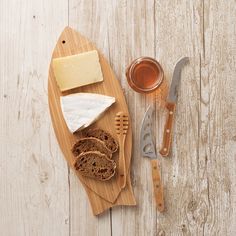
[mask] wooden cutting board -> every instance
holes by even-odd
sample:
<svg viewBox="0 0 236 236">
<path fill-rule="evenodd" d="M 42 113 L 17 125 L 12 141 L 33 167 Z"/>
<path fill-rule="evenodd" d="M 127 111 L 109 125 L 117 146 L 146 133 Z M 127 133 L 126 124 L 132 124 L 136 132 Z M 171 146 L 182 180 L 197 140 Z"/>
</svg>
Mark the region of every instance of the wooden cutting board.
<svg viewBox="0 0 236 236">
<path fill-rule="evenodd" d="M 92 210 L 92 211 L 94 215 L 98 215 L 102 213 L 108 209 L 112 207 L 121 205 L 134 206 L 136 205 L 136 201 L 133 192 L 130 179 L 130 176 L 128 176 L 127 183 L 126 187 L 122 190 L 117 199 L 114 203 L 111 203 L 107 201 L 100 197 L 94 192 L 85 185 L 82 183 L 87 193 Z"/>
<path fill-rule="evenodd" d="M 97 83 L 68 91 L 62 94 L 57 86 L 53 71 L 52 64 L 50 65 L 48 86 L 49 106 L 53 125 L 57 139 L 65 158 L 70 166 L 73 168 L 73 163 L 75 159 L 71 151 L 72 146 L 78 137 L 70 133 L 67 127 L 63 117 L 60 105 L 60 96 L 80 92 L 86 92 L 102 94 L 115 97 L 116 101 L 96 123 L 91 127 L 97 127 L 106 130 L 116 138 L 116 134 L 114 126 L 114 118 L 117 112 L 123 111 L 129 114 L 127 105 L 121 87 L 105 57 L 99 52 L 99 57 L 104 79 L 103 83 Z M 59 38 L 53 53 L 52 58 L 62 57 L 76 54 L 96 49 L 95 45 L 82 36 L 80 34 L 69 27 L 66 27 Z M 87 192 L 91 190 L 107 202 L 115 204 L 121 190 L 118 184 L 118 175 L 108 181 L 103 182 L 82 176 L 76 171 L 75 172 L 85 187 Z M 131 157 L 132 141 L 131 121 L 130 119 L 125 145 L 125 151 L 126 165 L 129 174 L 129 169 Z M 134 202 L 133 195 L 130 183 L 130 178 L 127 178 L 127 185 L 131 190 L 132 196 L 130 199 Z M 118 151 L 113 158 L 118 162 Z"/>
</svg>

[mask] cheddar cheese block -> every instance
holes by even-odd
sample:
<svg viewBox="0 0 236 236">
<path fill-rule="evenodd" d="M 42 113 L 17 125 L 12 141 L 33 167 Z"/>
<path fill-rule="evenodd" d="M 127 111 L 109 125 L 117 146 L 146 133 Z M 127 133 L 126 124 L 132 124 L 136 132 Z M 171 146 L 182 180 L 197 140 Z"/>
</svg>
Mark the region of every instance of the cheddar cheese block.
<svg viewBox="0 0 236 236">
<path fill-rule="evenodd" d="M 98 52 L 95 50 L 74 55 L 65 57 L 54 58 L 52 64 L 55 77 L 57 83 L 61 91 L 64 91 L 83 86 L 91 84 L 98 82 L 103 81 L 103 77 L 101 68 L 99 60 Z"/>
</svg>

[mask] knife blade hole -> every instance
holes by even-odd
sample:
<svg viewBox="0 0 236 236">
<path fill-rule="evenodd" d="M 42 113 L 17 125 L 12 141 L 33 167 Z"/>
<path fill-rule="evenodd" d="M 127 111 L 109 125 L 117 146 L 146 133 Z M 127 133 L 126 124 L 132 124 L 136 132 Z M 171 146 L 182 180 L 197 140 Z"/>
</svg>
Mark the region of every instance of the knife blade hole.
<svg viewBox="0 0 236 236">
<path fill-rule="evenodd" d="M 67 42 L 64 40 L 62 40 L 62 43 L 65 44 Z"/>
<path fill-rule="evenodd" d="M 143 151 L 146 153 L 152 152 L 152 148 L 151 144 L 148 144 L 144 146 Z"/>
</svg>

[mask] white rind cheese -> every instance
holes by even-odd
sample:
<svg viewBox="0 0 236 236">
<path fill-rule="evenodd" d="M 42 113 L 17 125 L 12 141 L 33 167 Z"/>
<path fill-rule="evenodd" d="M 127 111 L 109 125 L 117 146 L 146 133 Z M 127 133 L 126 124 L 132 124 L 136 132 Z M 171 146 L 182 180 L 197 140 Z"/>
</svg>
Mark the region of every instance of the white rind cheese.
<svg viewBox="0 0 236 236">
<path fill-rule="evenodd" d="M 115 102 L 115 98 L 113 97 L 103 95 L 99 94 L 89 93 L 78 93 L 70 95 L 60 97 L 62 112 L 66 123 L 69 130 L 73 133 L 77 131 L 87 127 L 97 120 L 103 113 L 105 111 Z"/>
<path fill-rule="evenodd" d="M 75 55 L 53 59 L 53 69 L 56 80 L 59 87 L 61 91 L 64 91 L 78 87 L 98 82 L 103 81 L 103 77 L 101 68 L 99 60 L 98 52 L 95 50 Z"/>
</svg>

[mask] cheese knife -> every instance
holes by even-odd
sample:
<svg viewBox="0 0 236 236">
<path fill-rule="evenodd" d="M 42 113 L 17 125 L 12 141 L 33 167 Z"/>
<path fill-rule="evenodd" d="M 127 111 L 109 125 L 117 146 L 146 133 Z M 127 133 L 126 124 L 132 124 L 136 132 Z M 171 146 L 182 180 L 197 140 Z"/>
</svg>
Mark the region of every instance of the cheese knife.
<svg viewBox="0 0 236 236">
<path fill-rule="evenodd" d="M 140 135 L 140 141 L 141 153 L 143 157 L 145 157 L 150 158 L 151 162 L 152 173 L 153 187 L 154 194 L 157 208 L 160 212 L 164 212 L 164 201 L 163 188 L 161 180 L 160 168 L 158 158 L 159 153 L 156 153 L 156 151 L 155 146 L 153 141 L 152 126 L 152 117 L 154 109 L 153 106 L 149 106 L 144 116 L 142 123 Z"/>
<path fill-rule="evenodd" d="M 169 155 L 171 147 L 172 137 L 172 133 L 174 117 L 176 107 L 178 91 L 178 87 L 180 83 L 181 75 L 181 69 L 188 61 L 189 63 L 189 58 L 187 57 L 182 57 L 177 63 L 174 69 L 174 71 L 170 88 L 166 103 L 166 107 L 168 111 L 168 115 L 165 126 L 164 130 L 162 147 L 160 151 L 160 154 L 165 157 Z"/>
</svg>

